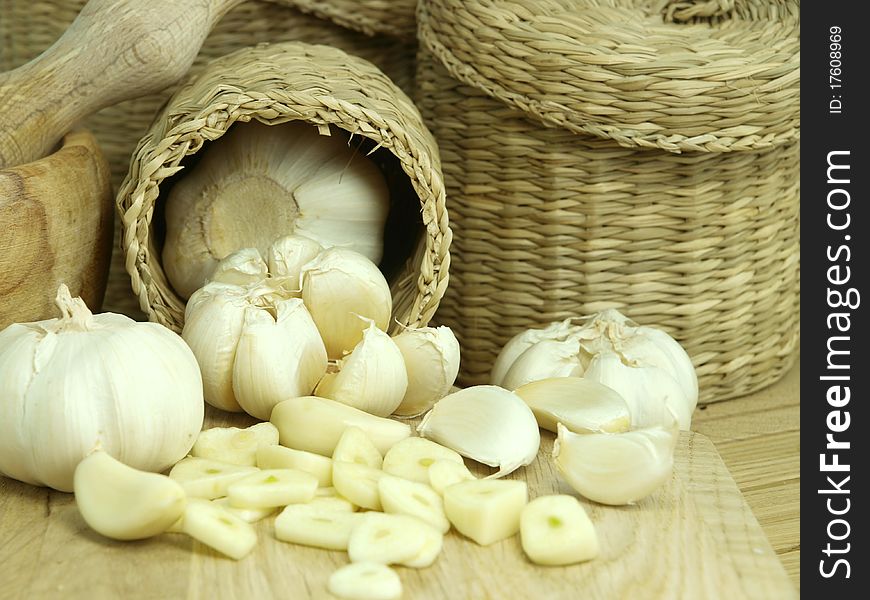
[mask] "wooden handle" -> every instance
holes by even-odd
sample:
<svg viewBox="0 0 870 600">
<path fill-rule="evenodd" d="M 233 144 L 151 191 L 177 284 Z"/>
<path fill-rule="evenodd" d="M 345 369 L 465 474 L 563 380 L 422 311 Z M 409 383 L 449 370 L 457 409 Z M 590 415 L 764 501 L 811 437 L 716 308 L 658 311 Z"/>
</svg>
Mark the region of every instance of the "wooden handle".
<svg viewBox="0 0 870 600">
<path fill-rule="evenodd" d="M 16 69 L 0 75 L 0 168 L 31 162 L 50 153 L 78 120 L 104 107 L 133 97 L 157 92 L 173 84 L 186 74 L 206 37 L 218 19 L 243 0 L 90 0 L 60 39 L 37 58 Z"/>
</svg>

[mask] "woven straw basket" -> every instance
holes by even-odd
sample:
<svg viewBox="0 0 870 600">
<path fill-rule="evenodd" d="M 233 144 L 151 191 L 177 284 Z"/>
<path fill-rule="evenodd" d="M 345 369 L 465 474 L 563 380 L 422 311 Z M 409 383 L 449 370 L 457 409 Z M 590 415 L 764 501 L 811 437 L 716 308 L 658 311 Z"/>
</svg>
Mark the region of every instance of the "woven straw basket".
<svg viewBox="0 0 870 600">
<path fill-rule="evenodd" d="M 122 222 L 126 266 L 141 307 L 150 319 L 178 331 L 182 328 L 185 304 L 167 282 L 160 260 L 163 231 L 161 202 L 175 177 L 184 177 L 184 159 L 200 151 L 205 143 L 216 143 L 233 123 L 254 120 L 271 125 L 303 120 L 324 132 L 335 127 L 370 141 L 374 161 L 394 165 L 394 175 L 384 170 L 391 187 L 393 207 L 387 223 L 384 269 L 392 283 L 394 320 L 404 325 L 421 326 L 429 323 L 447 286 L 450 236 L 436 144 L 409 98 L 371 63 L 333 48 L 291 42 L 244 49 L 214 61 L 175 93 L 138 145 L 117 199 Z M 394 248 L 405 247 L 404 256 Z M 407 237 L 407 244 L 395 239 Z M 398 212 L 403 220 L 393 219 Z"/>
<path fill-rule="evenodd" d="M 702 403 L 744 394 L 775 381 L 792 363 L 799 337 L 799 2 L 780 0 L 653 1 L 647 0 L 423 0 L 418 8 L 417 104 L 439 143 L 455 241 L 451 282 L 437 320 L 456 328 L 463 348 L 462 383 L 485 383 L 498 350 L 517 331 L 565 318 L 615 307 L 642 324 L 657 325 L 674 335 L 690 353 L 700 378 Z"/>
</svg>

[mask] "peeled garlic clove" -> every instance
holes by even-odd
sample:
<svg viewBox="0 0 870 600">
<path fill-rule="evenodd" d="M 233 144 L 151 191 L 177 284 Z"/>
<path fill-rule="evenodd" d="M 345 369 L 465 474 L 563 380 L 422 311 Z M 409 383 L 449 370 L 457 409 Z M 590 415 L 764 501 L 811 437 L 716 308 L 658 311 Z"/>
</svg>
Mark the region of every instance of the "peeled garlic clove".
<svg viewBox="0 0 870 600">
<path fill-rule="evenodd" d="M 375 511 L 381 511 L 382 507 L 378 487 L 378 481 L 385 475 L 383 471 L 362 464 L 339 462 L 333 461 L 333 485 L 339 494 L 357 506 Z"/>
<path fill-rule="evenodd" d="M 206 499 L 212 499 L 225 496 L 230 484 L 250 474 L 258 471 L 257 467 L 235 465 L 198 457 L 188 457 L 180 461 L 170 470 L 169 477 L 179 482 L 188 496 Z"/>
<path fill-rule="evenodd" d="M 357 427 L 348 427 L 342 434 L 336 447 L 332 457 L 333 461 L 340 462 L 347 462 L 365 465 L 372 468 L 380 469 L 383 461 L 383 457 L 363 430 Z"/>
<path fill-rule="evenodd" d="M 313 498 L 317 487 L 317 478 L 305 472 L 291 469 L 267 469 L 248 475 L 230 484 L 227 489 L 227 497 L 232 506 L 244 508 L 263 508 L 285 506 L 291 504 L 308 502 Z"/>
<path fill-rule="evenodd" d="M 227 256 L 219 262 L 210 278 L 210 281 L 240 286 L 244 286 L 261 282 L 269 276 L 268 268 L 259 251 L 255 248 L 243 248 Z"/>
<path fill-rule="evenodd" d="M 270 423 L 258 423 L 245 429 L 241 429 L 234 427 L 216 427 L 204 430 L 199 434 L 191 452 L 194 456 L 230 464 L 256 466 L 256 455 L 260 448 L 278 445 L 279 435 L 277 428 Z"/>
<path fill-rule="evenodd" d="M 359 562 L 346 565 L 333 572 L 328 581 L 328 591 L 341 600 L 399 600 L 402 595 L 402 586 L 401 581 L 397 573 L 386 565 L 370 562 Z"/>
<path fill-rule="evenodd" d="M 276 511 L 276 507 L 262 507 L 258 508 L 244 507 L 236 507 L 231 505 L 229 498 L 225 497 L 210 501 L 219 506 L 224 510 L 248 523 L 253 523 L 263 519 L 271 515 Z"/>
<path fill-rule="evenodd" d="M 408 386 L 408 381 L 403 358 L 399 349 L 390 337 L 375 326 L 374 322 L 370 321 L 368 327 L 364 332 L 361 341 L 354 347 L 352 353 L 337 363 L 340 371 L 324 378 L 314 391 L 316 395 L 334 400 L 375 415 L 385 417 L 391 414 L 400 404 Z"/>
<path fill-rule="evenodd" d="M 418 482 L 428 484 L 430 478 L 428 472 L 431 465 L 440 460 L 450 461 L 465 466 L 460 454 L 451 449 L 424 438 L 418 437 L 409 437 L 395 444 L 386 454 L 381 468 L 387 473 Z"/>
<path fill-rule="evenodd" d="M 480 545 L 486 546 L 514 535 L 519 531 L 521 514 L 528 501 L 528 490 L 525 482 L 516 480 L 488 480 L 484 479 L 458 483 L 445 489 L 443 499 L 446 516 L 455 529 Z"/>
<path fill-rule="evenodd" d="M 343 511 L 326 510 L 305 504 L 294 504 L 286 507 L 275 520 L 275 535 L 278 540 L 330 550 L 346 551 L 351 533 L 362 521 L 363 513 L 358 513 Z"/>
<path fill-rule="evenodd" d="M 268 419 L 274 406 L 287 398 L 310 394 L 326 371 L 328 364 L 325 347 L 313 320 L 301 300 L 297 298 L 276 301 L 273 311 L 251 306 L 246 310 L 233 364 L 232 375 L 233 392 L 238 403 L 247 413 L 261 419 Z"/>
<path fill-rule="evenodd" d="M 421 435 L 456 451 L 461 455 L 489 466 L 499 468 L 498 472 L 490 476 L 494 478 L 502 477 L 533 461 L 540 445 L 540 436 L 537 422 L 530 408 L 514 393 L 496 386 L 473 386 L 451 394 L 440 400 L 424 418 L 417 430 Z"/>
<path fill-rule="evenodd" d="M 392 338 L 403 356 L 408 378 L 407 390 L 401 403 L 395 411 L 397 415 L 413 417 L 419 415 L 429 409 L 439 400 L 448 394 L 457 376 L 460 363 L 460 346 L 451 329 L 445 326 L 436 327 L 408 328 Z"/>
<path fill-rule="evenodd" d="M 301 274 L 303 266 L 312 260 L 323 251 L 323 247 L 316 241 L 303 235 L 289 235 L 275 240 L 269 249 L 268 258 L 268 270 L 273 277 L 285 279 L 287 289 L 301 290 Z"/>
<path fill-rule="evenodd" d="M 392 297 L 388 283 L 376 265 L 361 254 L 344 248 L 335 247 L 325 250 L 302 268 L 302 297 L 320 331 L 330 359 L 340 359 L 344 353 L 353 350 L 363 337 L 363 333 L 370 327 L 366 319 L 373 321 L 376 327 L 384 331 L 388 328 L 392 307 Z"/>
<path fill-rule="evenodd" d="M 407 424 L 373 415 L 335 401 L 314 396 L 291 398 L 280 403 L 274 408 L 270 420 L 278 428 L 282 445 L 331 457 L 342 434 L 347 427 L 356 426 L 363 430 L 382 454 L 399 441 L 410 436 L 411 429 Z"/>
<path fill-rule="evenodd" d="M 576 340 L 569 339 L 564 341 L 543 340 L 533 345 L 520 355 L 510 368 L 504 377 L 502 386 L 509 390 L 513 390 L 527 383 L 546 378 L 574 376 L 583 375 L 583 367 L 579 354 L 579 345 Z"/>
<path fill-rule="evenodd" d="M 676 415 L 680 428 L 686 430 L 690 428 L 693 409 L 688 402 L 680 385 L 664 370 L 656 367 L 639 364 L 629 366 L 617 353 L 605 351 L 594 356 L 583 377 L 611 388 L 621 395 L 628 405 L 632 428 L 642 428 L 671 423 L 671 412 Z"/>
<path fill-rule="evenodd" d="M 199 499 L 191 499 L 187 504 L 181 524 L 181 531 L 204 544 L 232 558 L 238 560 L 250 553 L 257 541 L 257 536 L 253 527 L 245 521 L 214 503 Z"/>
<path fill-rule="evenodd" d="M 390 514 L 403 514 L 417 518 L 443 533 L 447 533 L 451 525 L 445 515 L 441 497 L 430 486 L 391 475 L 385 475 L 378 480 L 378 488 L 382 507 L 384 512 Z"/>
<path fill-rule="evenodd" d="M 262 469 L 294 469 L 311 474 L 318 480 L 318 486 L 323 487 L 331 486 L 332 480 L 332 460 L 319 454 L 293 449 L 278 445 L 259 447 L 256 454 L 256 466 Z"/>
<path fill-rule="evenodd" d="M 450 486 L 463 481 L 469 481 L 477 479 L 463 463 L 457 463 L 450 460 L 436 460 L 428 469 L 429 482 L 431 487 L 438 493 L 443 495 L 445 489 Z"/>
<path fill-rule="evenodd" d="M 414 559 L 419 553 L 428 539 L 443 537 L 440 533 L 429 525 L 415 518 L 406 515 L 375 513 L 367 513 L 351 534 L 348 543 L 348 556 L 352 562 L 374 562 L 382 564 L 399 564 Z"/>
<path fill-rule="evenodd" d="M 679 432 L 675 423 L 667 427 L 660 426 L 613 434 L 602 433 L 575 434 L 560 424 L 552 455 L 558 471 L 573 488 L 588 499 L 604 504 L 621 505 L 634 503 L 649 495 L 672 477 L 674 452 Z"/>
<path fill-rule="evenodd" d="M 579 433 L 604 432 L 615 433 L 629 430 L 630 424 L 630 414 L 625 400 L 614 390 L 593 380 L 575 377 L 558 377 L 545 379 L 529 383 L 516 389 L 515 393 L 522 398 L 532 410 L 540 427 L 556 433 L 556 425 L 559 421 L 570 430 Z"/>
<path fill-rule="evenodd" d="M 594 526 L 579 501 L 571 495 L 548 495 L 535 498 L 522 511 L 520 522 L 520 534 L 523 550 L 532 562 L 542 565 L 555 566 L 572 564 L 592 559 L 598 555 L 598 539 Z"/>
<path fill-rule="evenodd" d="M 502 349 L 493 365 L 490 380 L 491 385 L 496 385 L 510 389 L 504 382 L 505 377 L 512 366 L 523 353 L 537 343 L 544 340 L 565 341 L 570 332 L 576 329 L 571 323 L 571 318 L 563 321 L 554 322 L 542 329 L 529 329 L 522 331 L 509 340 Z"/>
<path fill-rule="evenodd" d="M 76 468 L 74 476 L 74 490 L 77 507 L 88 525 L 100 534 L 113 539 L 124 540 L 142 539 L 162 533 L 170 528 L 183 514 L 187 500 L 183 489 L 178 483 L 163 475 L 137 470 L 122 463 L 103 451 L 98 450 L 85 457 Z"/>
</svg>

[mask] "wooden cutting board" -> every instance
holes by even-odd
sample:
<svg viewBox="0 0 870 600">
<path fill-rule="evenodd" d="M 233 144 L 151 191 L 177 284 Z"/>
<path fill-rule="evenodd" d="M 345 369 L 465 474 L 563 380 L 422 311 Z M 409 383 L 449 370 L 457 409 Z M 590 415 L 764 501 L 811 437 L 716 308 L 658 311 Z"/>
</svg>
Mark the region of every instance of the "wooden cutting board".
<svg viewBox="0 0 870 600">
<path fill-rule="evenodd" d="M 679 443 L 674 476 L 668 485 L 635 506 L 609 507 L 583 501 L 600 537 L 601 553 L 596 560 L 568 567 L 535 567 L 524 556 L 517 536 L 483 549 L 452 530 L 446 537 L 443 551 L 434 565 L 426 570 L 398 568 L 407 599 L 492 600 L 535 599 L 663 599 L 742 598 L 775 599 L 797 598 L 797 593 L 710 440 L 699 434 L 683 434 Z M 161 598 L 244 598 L 327 599 L 326 582 L 330 573 L 347 562 L 346 553 L 320 550 L 276 541 L 271 517 L 257 524 L 260 541 L 251 555 L 236 563 L 181 534 L 169 534 L 138 542 L 113 542 L 91 531 L 78 513 L 72 495 L 36 488 L 0 476 L 0 598 Z M 573 493 L 557 476 L 549 457 L 554 436 L 543 431 L 542 450 L 536 462 L 512 476 L 528 481 L 531 497 L 553 493 Z M 209 416 L 210 425 L 249 425 L 241 416 L 221 417 L 215 412 Z"/>
</svg>

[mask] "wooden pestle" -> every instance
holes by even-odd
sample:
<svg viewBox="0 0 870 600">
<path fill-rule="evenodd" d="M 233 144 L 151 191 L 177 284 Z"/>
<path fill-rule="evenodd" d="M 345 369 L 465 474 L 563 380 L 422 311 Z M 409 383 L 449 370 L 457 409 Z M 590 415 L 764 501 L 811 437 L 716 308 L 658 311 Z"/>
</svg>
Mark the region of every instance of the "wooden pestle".
<svg viewBox="0 0 870 600">
<path fill-rule="evenodd" d="M 60 39 L 38 57 L 16 69 L 0 74 L 0 168 L 27 163 L 43 157 L 55 150 L 59 141 L 77 121 L 105 107 L 133 97 L 159 92 L 182 78 L 191 66 L 204 40 L 219 19 L 243 0 L 90 0 Z"/>
</svg>

